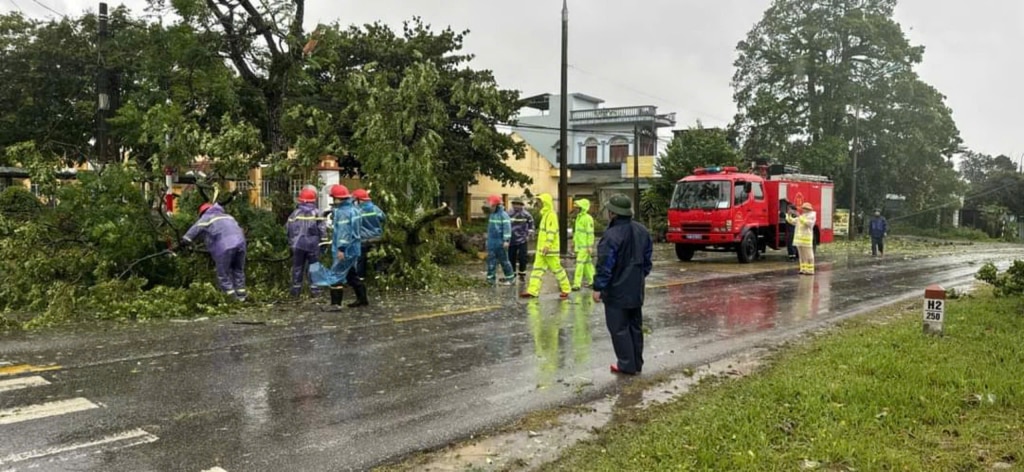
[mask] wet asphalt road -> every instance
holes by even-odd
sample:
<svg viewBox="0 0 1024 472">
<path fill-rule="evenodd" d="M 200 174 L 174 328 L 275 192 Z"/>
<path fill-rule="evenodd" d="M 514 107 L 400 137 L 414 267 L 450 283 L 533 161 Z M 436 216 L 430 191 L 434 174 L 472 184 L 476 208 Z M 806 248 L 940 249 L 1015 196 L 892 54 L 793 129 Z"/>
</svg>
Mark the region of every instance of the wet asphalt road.
<svg viewBox="0 0 1024 472">
<path fill-rule="evenodd" d="M 613 357 L 600 306 L 592 303 L 587 292 L 575 293 L 567 303 L 550 294 L 530 303 L 515 299 L 515 288 L 494 288 L 470 306 L 449 307 L 439 298 L 374 307 L 370 312 L 321 313 L 306 306 L 277 307 L 268 325 L 240 325 L 224 320 L 179 324 L 136 325 L 99 332 L 70 332 L 0 338 L 0 470 L 205 471 L 362 470 L 418 450 L 435 447 L 508 423 L 536 409 L 591 400 L 628 381 L 607 372 Z M 741 267 L 731 258 L 685 264 L 667 260 L 657 263 L 649 283 L 644 325 L 652 331 L 646 338 L 645 375 L 707 362 L 755 345 L 777 341 L 826 322 L 905 297 L 918 296 L 930 282 L 953 286 L 969 283 L 983 261 L 1005 262 L 1024 256 L 1021 247 L 1000 246 L 978 252 L 908 261 L 853 258 L 819 263 L 816 277 L 798 277 L 792 264 L 777 259 Z"/>
</svg>

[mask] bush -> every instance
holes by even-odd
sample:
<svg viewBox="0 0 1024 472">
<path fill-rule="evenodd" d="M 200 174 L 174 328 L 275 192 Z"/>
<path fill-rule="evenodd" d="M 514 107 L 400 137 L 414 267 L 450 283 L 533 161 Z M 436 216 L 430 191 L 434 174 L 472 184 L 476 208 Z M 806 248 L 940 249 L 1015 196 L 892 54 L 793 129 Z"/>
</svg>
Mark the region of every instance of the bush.
<svg viewBox="0 0 1024 472">
<path fill-rule="evenodd" d="M 1000 273 L 993 263 L 987 263 L 976 273 L 976 278 L 993 286 L 996 296 L 1019 296 L 1024 295 L 1024 261 L 1020 260 L 1015 260 L 1006 272 Z"/>
<path fill-rule="evenodd" d="M 53 208 L 44 207 L 22 189 L 12 189 L 0 195 L 0 312 L 16 311 L 30 315 L 24 327 L 32 328 L 69 322 L 105 319 L 145 319 L 226 314 L 240 306 L 218 292 L 210 255 L 201 251 L 182 253 L 177 257 L 161 254 L 194 222 L 200 199 L 196 192 L 186 192 L 181 201 L 181 211 L 165 220 L 154 209 L 156 198 L 150 203 L 138 184 L 146 177 L 131 165 L 106 167 L 102 173 L 82 172 L 78 181 L 58 188 Z M 244 199 L 236 199 L 228 208 L 248 232 L 249 244 L 247 271 L 253 299 L 282 295 L 290 283 L 288 254 L 284 231 L 269 212 L 250 207 Z M 20 218 L 27 212 L 33 216 L 27 219 Z"/>
<path fill-rule="evenodd" d="M 892 234 L 915 236 L 951 240 L 962 240 L 980 242 L 991 241 L 991 238 L 985 232 L 978 229 L 963 227 L 942 229 L 930 228 L 924 229 L 911 226 L 899 225 L 892 229 Z"/>
</svg>

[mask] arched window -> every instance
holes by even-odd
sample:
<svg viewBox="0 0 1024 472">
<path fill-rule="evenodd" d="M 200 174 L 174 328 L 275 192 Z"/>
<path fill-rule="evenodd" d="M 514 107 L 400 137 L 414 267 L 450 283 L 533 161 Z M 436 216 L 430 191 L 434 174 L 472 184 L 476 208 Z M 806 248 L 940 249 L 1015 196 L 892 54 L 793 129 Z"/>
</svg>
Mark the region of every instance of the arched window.
<svg viewBox="0 0 1024 472">
<path fill-rule="evenodd" d="M 585 157 L 585 163 L 588 165 L 593 165 L 597 164 L 598 160 L 598 147 L 599 145 L 598 140 L 592 137 L 587 139 L 584 143 Z"/>
<path fill-rule="evenodd" d="M 609 149 L 609 163 L 621 163 L 626 162 L 627 156 L 630 156 L 629 147 L 629 143 L 627 139 L 619 136 L 616 136 L 609 141 L 610 146 Z"/>
</svg>

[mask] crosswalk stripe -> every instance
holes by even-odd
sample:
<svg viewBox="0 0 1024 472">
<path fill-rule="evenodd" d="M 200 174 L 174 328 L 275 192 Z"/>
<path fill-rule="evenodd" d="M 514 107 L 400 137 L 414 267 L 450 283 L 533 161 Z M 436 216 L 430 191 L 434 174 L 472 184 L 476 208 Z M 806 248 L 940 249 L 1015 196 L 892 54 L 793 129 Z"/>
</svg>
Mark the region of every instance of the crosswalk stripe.
<svg viewBox="0 0 1024 472">
<path fill-rule="evenodd" d="M 9 424 L 38 419 L 92 409 L 100 407 L 98 405 L 84 398 L 79 397 L 65 400 L 61 400 L 39 404 L 0 410 L 0 425 Z"/>
<path fill-rule="evenodd" d="M 0 465 L 11 464 L 28 460 L 41 458 L 69 452 L 85 448 L 97 446 L 123 441 L 130 440 L 127 444 L 119 445 L 116 449 L 124 448 L 157 441 L 158 437 L 141 429 L 136 429 L 108 436 L 97 440 L 80 443 L 42 449 L 9 455 L 0 459 Z"/>
<path fill-rule="evenodd" d="M 31 377 L 27 377 L 4 380 L 0 380 L 0 392 L 32 387 L 48 385 L 51 383 L 39 376 L 35 376 Z"/>
<path fill-rule="evenodd" d="M 15 364 L 6 366 L 0 367 L 0 376 L 9 376 L 32 372 L 42 372 L 62 369 L 60 365 L 56 365 L 40 366 L 28 364 Z"/>
</svg>

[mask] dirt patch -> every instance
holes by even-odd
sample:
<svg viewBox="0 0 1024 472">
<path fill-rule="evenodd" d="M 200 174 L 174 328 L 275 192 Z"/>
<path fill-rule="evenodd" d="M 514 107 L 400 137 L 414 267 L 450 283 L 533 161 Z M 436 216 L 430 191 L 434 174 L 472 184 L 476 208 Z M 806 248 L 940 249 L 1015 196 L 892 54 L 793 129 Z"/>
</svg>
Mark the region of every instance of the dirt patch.
<svg viewBox="0 0 1024 472">
<path fill-rule="evenodd" d="M 537 412 L 521 420 L 502 432 L 476 438 L 433 452 L 419 454 L 401 463 L 378 468 L 379 471 L 428 471 L 432 472 L 459 471 L 529 471 L 558 458 L 564 449 L 580 441 L 594 438 L 595 432 L 607 426 L 631 421 L 636 414 L 656 404 L 670 401 L 684 394 L 703 380 L 715 377 L 741 377 L 753 372 L 771 352 L 767 349 L 756 349 L 734 357 L 728 358 L 698 367 L 690 367 L 674 374 L 657 376 L 650 379 L 638 378 L 619 393 L 587 404 Z"/>
</svg>

